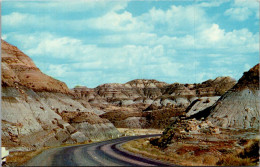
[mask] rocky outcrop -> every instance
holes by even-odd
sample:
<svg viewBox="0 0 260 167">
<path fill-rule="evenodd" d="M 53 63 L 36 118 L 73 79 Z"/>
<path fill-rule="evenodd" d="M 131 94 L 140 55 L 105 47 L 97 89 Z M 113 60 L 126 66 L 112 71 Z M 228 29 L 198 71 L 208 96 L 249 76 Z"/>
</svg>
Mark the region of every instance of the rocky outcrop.
<svg viewBox="0 0 260 167">
<path fill-rule="evenodd" d="M 208 118 L 213 124 L 223 127 L 228 128 L 232 127 L 233 128 L 255 128 L 259 129 L 260 118 L 260 114 L 259 81 L 259 64 L 255 66 L 247 72 L 246 71 L 242 77 L 234 87 L 227 92 L 213 105 Z"/>
<path fill-rule="evenodd" d="M 13 46 L 2 40 L 2 60 L 1 64 L 2 72 L 2 139 L 2 145 L 12 150 L 21 151 L 36 149 L 43 146 L 57 146 L 66 143 L 74 143 L 88 141 L 108 139 L 119 136 L 120 134 L 114 126 L 107 120 L 100 118 L 94 111 L 87 101 L 85 101 L 83 97 L 79 97 L 70 91 L 66 84 L 42 73 L 35 65 L 30 58 L 20 51 L 17 47 Z M 72 119 L 69 119 L 63 114 L 67 112 L 73 113 L 76 116 Z"/>
<path fill-rule="evenodd" d="M 211 97 L 201 97 L 193 101 L 187 108 L 185 112 L 186 112 L 186 117 L 199 119 L 203 117 L 206 118 L 210 113 L 211 106 L 221 97 L 219 96 L 215 96 Z"/>
</svg>

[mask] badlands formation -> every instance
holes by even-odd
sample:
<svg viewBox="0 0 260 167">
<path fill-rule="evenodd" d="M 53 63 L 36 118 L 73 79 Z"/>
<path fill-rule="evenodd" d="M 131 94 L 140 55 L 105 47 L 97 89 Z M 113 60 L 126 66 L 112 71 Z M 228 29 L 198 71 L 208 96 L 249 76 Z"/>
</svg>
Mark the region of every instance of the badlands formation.
<svg viewBox="0 0 260 167">
<path fill-rule="evenodd" d="M 213 80 L 208 80 L 199 84 L 179 84 L 181 83 L 168 84 L 164 82 L 160 82 L 155 80 L 149 80 L 141 79 L 133 80 L 124 84 L 113 83 L 109 84 L 104 84 L 92 89 L 82 86 L 75 87 L 73 90 L 75 95 L 80 99 L 88 102 L 91 106 L 96 114 L 100 115 L 100 117 L 108 119 L 118 128 L 165 128 L 170 124 L 170 120 L 184 114 L 187 107 L 195 100 L 199 101 L 206 98 L 205 106 L 212 105 L 223 94 L 228 90 L 235 85 L 236 81 L 229 77 L 219 77 Z"/>
<path fill-rule="evenodd" d="M 24 151 L 37 149 L 44 146 L 57 146 L 63 144 L 68 144 L 99 140 L 109 139 L 120 136 L 119 131 L 115 128 L 113 124 L 106 119 L 102 119 L 98 115 L 94 113 L 88 102 L 76 99 L 73 94 L 68 88 L 66 84 L 42 73 L 35 65 L 32 60 L 17 48 L 2 40 L 2 58 L 1 65 L 2 75 L 1 74 L 2 83 L 2 146 L 6 147 L 11 151 Z"/>
<path fill-rule="evenodd" d="M 219 99 L 215 97 L 211 98 L 200 98 L 193 101 L 187 108 L 184 116 L 178 118 L 171 122 L 171 126 L 167 127 L 160 138 L 152 141 L 153 144 L 162 147 L 168 147 L 166 146 L 174 141 L 172 140 L 177 140 L 181 136 L 182 139 L 188 139 L 191 134 L 200 134 L 200 137 L 206 134 L 210 134 L 212 138 L 217 137 L 213 140 L 232 140 L 256 138 L 256 136 L 259 134 L 255 131 L 259 131 L 260 121 L 260 111 L 259 107 L 260 103 L 259 90 L 259 64 L 257 64 L 242 76 L 237 83 L 232 88 L 222 95 Z M 223 134 L 219 136 L 214 136 L 214 134 Z M 228 134 L 224 132 L 228 130 Z M 192 138 L 197 138 L 193 136 Z M 228 135 L 225 137 L 223 136 Z"/>
<path fill-rule="evenodd" d="M 247 72 L 246 71 L 242 77 L 234 87 L 227 92 L 211 107 L 210 114 L 208 118 L 212 123 L 225 128 L 229 127 L 234 128 L 239 128 L 246 129 L 250 128 L 259 129 L 260 125 L 260 102 L 259 79 L 259 64 L 257 64 Z"/>
<path fill-rule="evenodd" d="M 92 89 L 84 86 L 78 86 L 70 90 L 66 84 L 42 73 L 35 65 L 32 60 L 17 48 L 2 40 L 2 59 L 1 63 L 2 75 L 2 146 L 6 146 L 9 150 L 20 151 L 33 150 L 45 146 L 57 146 L 63 144 L 68 144 L 111 139 L 121 135 L 116 128 L 155 128 L 162 129 L 170 126 L 174 128 L 166 129 L 162 138 L 168 141 L 167 134 L 171 134 L 172 130 L 177 127 L 181 132 L 199 133 L 205 131 L 212 133 L 219 133 L 219 127 L 224 128 L 259 128 L 259 65 L 257 65 L 249 71 L 237 82 L 233 79 L 229 77 L 220 77 L 200 83 L 188 84 L 175 83 L 171 84 L 154 80 L 139 79 L 130 81 L 124 84 L 114 83 L 104 84 Z"/>
<path fill-rule="evenodd" d="M 197 166 L 214 166 L 218 165 L 223 166 L 259 166 L 259 129 L 260 111 L 259 107 L 260 102 L 259 91 L 259 63 L 242 76 L 236 84 L 219 98 L 215 97 L 210 98 L 206 97 L 199 98 L 195 100 L 189 105 L 185 111 L 185 114 L 171 121 L 171 125 L 167 127 L 159 138 L 152 138 L 147 142 L 151 144 L 148 148 L 154 148 L 153 152 L 157 152 L 157 156 L 162 156 L 172 162 L 180 165 Z M 143 148 L 137 148 L 142 150 Z"/>
</svg>

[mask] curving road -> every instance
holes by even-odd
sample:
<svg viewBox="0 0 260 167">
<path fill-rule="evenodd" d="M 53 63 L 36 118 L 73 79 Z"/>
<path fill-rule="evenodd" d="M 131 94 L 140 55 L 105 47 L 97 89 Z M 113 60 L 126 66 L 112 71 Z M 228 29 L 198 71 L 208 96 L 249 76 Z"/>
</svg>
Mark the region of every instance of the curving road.
<svg viewBox="0 0 260 167">
<path fill-rule="evenodd" d="M 151 137 L 157 136 L 159 135 L 144 135 L 142 136 L 135 136 L 123 137 L 116 139 L 95 143 L 83 145 L 63 147 L 61 148 L 55 148 L 47 150 L 43 152 L 26 163 L 24 166 L 172 166 L 172 164 L 168 164 L 164 162 L 146 158 L 139 155 L 134 154 L 120 148 L 120 145 L 125 142 L 135 139 Z"/>
</svg>

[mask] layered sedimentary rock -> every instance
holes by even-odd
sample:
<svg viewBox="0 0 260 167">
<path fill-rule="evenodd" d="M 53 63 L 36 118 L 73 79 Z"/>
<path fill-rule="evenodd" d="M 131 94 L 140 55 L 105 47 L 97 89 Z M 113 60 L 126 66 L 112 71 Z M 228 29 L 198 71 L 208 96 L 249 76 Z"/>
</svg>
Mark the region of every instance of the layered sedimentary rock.
<svg viewBox="0 0 260 167">
<path fill-rule="evenodd" d="M 117 127 L 152 127 L 156 128 L 164 126 L 168 126 L 169 119 L 179 115 L 195 100 L 201 97 L 213 98 L 218 97 L 233 86 L 235 85 L 236 81 L 229 77 L 219 77 L 213 80 L 208 80 L 199 84 L 181 84 L 179 83 L 169 84 L 155 80 L 139 79 L 133 80 L 123 84 L 115 83 L 101 85 L 93 89 L 91 89 L 84 87 L 76 87 L 72 90 L 77 96 L 85 98 L 96 112 L 100 114 L 101 116 L 110 120 Z M 138 113 L 138 115 L 132 115 L 132 113 Z M 114 115 L 122 115 L 115 118 Z M 211 100 L 210 104 L 213 104 Z M 141 121 L 137 123 L 139 119 Z"/>
<path fill-rule="evenodd" d="M 175 142 L 176 143 L 181 140 L 182 144 L 185 139 L 190 143 L 191 139 L 197 139 L 201 142 L 204 138 L 204 142 L 212 140 L 209 145 L 211 145 L 217 141 L 223 142 L 223 140 L 238 141 L 236 144 L 249 139 L 255 139 L 259 136 L 260 114 L 259 81 L 259 63 L 242 76 L 237 83 L 229 90 L 220 97 L 201 97 L 193 101 L 189 107 L 186 110 L 184 115 L 177 117 L 171 119 L 171 125 L 165 129 L 161 137 L 150 140 L 152 144 L 160 147 L 169 149 L 170 144 Z M 258 143 L 254 147 L 256 151 L 253 155 L 258 155 Z M 215 149 L 216 145 L 213 144 Z M 238 149 L 241 149 L 240 145 Z"/>
<path fill-rule="evenodd" d="M 260 99 L 259 92 L 260 94 L 259 87 L 259 64 L 255 66 L 247 72 L 244 73 L 244 74 L 235 86 L 227 92 L 212 106 L 211 113 L 208 118 L 212 123 L 225 128 L 229 127 L 236 128 L 259 128 L 260 118 Z"/>
<path fill-rule="evenodd" d="M 118 137 L 119 133 L 113 125 L 107 120 L 101 118 L 93 112 L 92 108 L 88 103 L 77 98 L 68 88 L 66 84 L 42 73 L 35 65 L 32 60 L 17 48 L 2 40 L 2 63 L 1 61 L 2 79 L 2 146 L 11 148 L 15 150 L 26 150 L 35 149 L 44 146 L 50 146 L 59 145 L 63 143 L 71 143 L 82 142 L 92 140 L 97 140 L 108 139 L 112 137 Z M 69 121 L 61 114 L 65 112 L 70 112 L 77 115 L 84 113 L 80 121 L 77 117 L 71 121 Z"/>
<path fill-rule="evenodd" d="M 204 117 L 205 118 L 210 114 L 210 110 L 212 106 L 220 97 L 221 96 L 214 96 L 212 97 L 201 97 L 195 100 L 187 107 L 185 113 L 186 111 L 186 117 L 200 118 Z"/>
<path fill-rule="evenodd" d="M 2 50 L 1 55 L 2 59 L 1 64 L 2 75 L 1 76 L 2 82 L 2 86 L 7 86 L 16 87 L 18 84 L 25 87 L 30 88 L 35 91 L 49 91 L 54 92 L 69 93 L 69 90 L 66 84 L 51 77 L 42 73 L 35 65 L 32 60 L 16 47 L 11 45 L 6 42 L 2 40 L 1 42 L 1 46 Z"/>
<path fill-rule="evenodd" d="M 244 129 L 251 128 L 255 128 L 255 129 L 259 128 L 260 111 L 259 88 L 259 63 L 243 75 L 236 85 L 229 90 L 222 96 L 219 98 L 218 96 L 212 97 L 204 97 L 194 100 L 186 110 L 186 117 L 199 119 L 203 117 L 208 119 L 214 124 L 226 128 L 240 128 Z"/>
</svg>

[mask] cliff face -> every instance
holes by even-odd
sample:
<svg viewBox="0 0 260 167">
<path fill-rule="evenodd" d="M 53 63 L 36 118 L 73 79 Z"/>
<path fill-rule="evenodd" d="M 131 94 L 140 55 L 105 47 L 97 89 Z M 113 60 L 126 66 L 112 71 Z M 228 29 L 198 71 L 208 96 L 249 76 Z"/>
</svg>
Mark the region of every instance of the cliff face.
<svg viewBox="0 0 260 167">
<path fill-rule="evenodd" d="M 2 74 L 2 145 L 14 150 L 29 150 L 44 146 L 52 146 L 59 145 L 63 143 L 71 143 L 82 142 L 92 140 L 101 140 L 119 136 L 120 134 L 113 125 L 107 120 L 101 118 L 93 112 L 92 108 L 87 102 L 83 102 L 75 97 L 68 88 L 66 84 L 44 74 L 38 69 L 30 58 L 20 51 L 17 47 L 13 46 L 2 40 L 2 63 L 1 61 Z M 69 115 L 74 115 L 75 119 L 68 119 Z"/>
<path fill-rule="evenodd" d="M 259 87 L 259 64 L 255 66 L 243 75 L 236 85 L 222 96 L 212 107 L 210 113 L 211 113 L 208 119 L 213 123 L 220 126 L 224 127 L 243 128 L 259 128 L 260 118 L 260 103 L 259 92 L 260 94 Z"/>
</svg>

